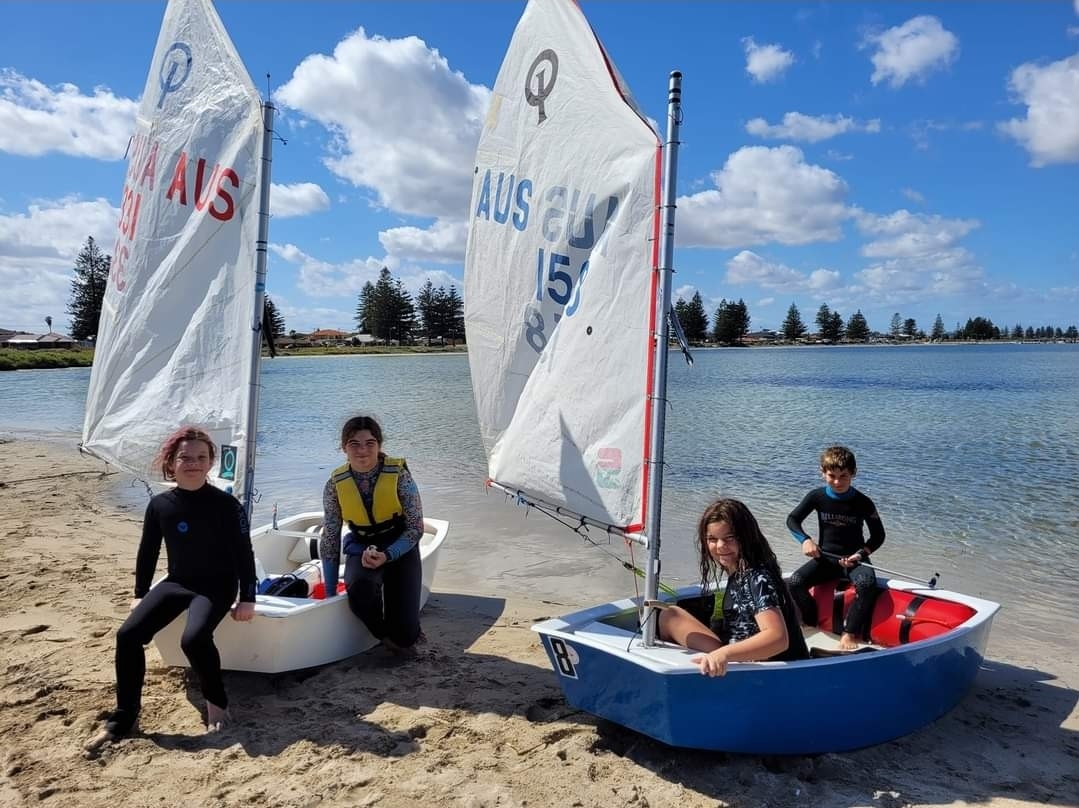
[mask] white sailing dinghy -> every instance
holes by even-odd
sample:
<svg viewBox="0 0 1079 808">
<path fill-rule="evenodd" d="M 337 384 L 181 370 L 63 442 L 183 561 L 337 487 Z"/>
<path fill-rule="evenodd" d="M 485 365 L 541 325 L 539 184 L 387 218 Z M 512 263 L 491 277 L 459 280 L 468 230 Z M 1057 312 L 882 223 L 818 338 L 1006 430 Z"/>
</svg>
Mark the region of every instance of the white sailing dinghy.
<svg viewBox="0 0 1079 808">
<path fill-rule="evenodd" d="M 489 484 L 583 527 L 594 526 L 648 548 L 644 597 L 608 603 L 535 625 L 570 704 L 676 746 L 780 754 L 849 750 L 897 737 L 937 718 L 961 700 L 978 672 L 997 603 L 878 577 L 881 590 L 872 622 L 877 652 L 794 662 L 732 663 L 722 679 L 703 677 L 691 660 L 697 653 L 656 640 L 661 503 L 676 166 L 682 76 L 671 73 L 665 146 L 637 110 L 613 64 L 573 0 L 529 0 L 498 75 L 477 154 L 465 272 L 465 317 L 478 419 L 489 462 Z M 835 718 L 834 709 L 853 692 L 865 707 Z M 675 599 L 701 595 L 698 586 L 676 592 Z M 835 599 L 841 623 L 844 595 Z M 832 603 L 832 591 L 814 593 Z"/>
<path fill-rule="evenodd" d="M 221 448 L 220 464 L 210 481 L 236 495 L 251 514 L 268 231 L 273 105 L 263 104 L 210 0 L 169 0 L 131 140 L 120 216 L 87 398 L 82 445 L 87 452 L 150 481 L 152 459 L 165 436 L 182 423 L 204 426 Z M 333 662 L 372 647 L 377 641 L 350 612 L 345 597 L 321 599 L 259 596 L 251 623 L 222 622 L 215 634 L 224 669 L 277 672 Z M 321 513 L 311 511 L 251 531 L 256 559 L 269 575 L 289 573 L 310 557 L 310 542 L 321 521 Z M 426 602 L 448 526 L 443 520 L 427 519 L 421 546 L 423 581 L 421 603 Z M 186 615 L 182 615 L 154 639 L 167 665 L 187 665 L 178 643 Z"/>
</svg>

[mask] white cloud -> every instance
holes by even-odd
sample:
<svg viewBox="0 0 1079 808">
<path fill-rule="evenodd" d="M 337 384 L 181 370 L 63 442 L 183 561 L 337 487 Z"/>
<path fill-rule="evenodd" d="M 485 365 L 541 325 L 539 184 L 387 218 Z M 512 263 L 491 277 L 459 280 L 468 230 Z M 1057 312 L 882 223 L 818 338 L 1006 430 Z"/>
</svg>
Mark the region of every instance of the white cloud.
<svg viewBox="0 0 1079 808">
<path fill-rule="evenodd" d="M 1020 143 L 1028 152 L 1033 166 L 1040 167 L 1055 163 L 1079 162 L 1079 53 L 1071 57 L 1042 66 L 1031 63 L 1021 65 L 1013 71 L 1008 86 L 1016 102 L 1027 105 L 1026 118 L 1014 119 L 999 124 L 999 129 Z"/>
<path fill-rule="evenodd" d="M 917 204 L 925 204 L 926 200 L 923 194 L 914 189 L 905 187 L 901 191 L 902 195 L 911 201 Z"/>
<path fill-rule="evenodd" d="M 794 244 L 838 240 L 841 236 L 841 225 L 847 214 L 844 202 L 848 187 L 833 171 L 805 162 L 802 151 L 792 146 L 766 147 L 742 147 L 730 155 L 723 169 L 712 174 L 715 188 L 677 199 L 679 226 L 677 239 L 679 246 L 742 247 L 771 242 Z"/>
<path fill-rule="evenodd" d="M 370 257 L 338 263 L 328 262 L 311 256 L 293 244 L 270 244 L 270 250 L 284 261 L 300 268 L 296 284 L 303 293 L 312 297 L 350 297 L 356 300 L 366 282 L 376 282 L 383 267 L 387 267 L 409 292 L 415 295 L 429 278 L 436 287 L 455 285 L 460 293 L 462 282 L 450 274 L 441 270 L 430 270 L 412 265 L 403 265 L 397 256 L 389 255 L 382 258 Z"/>
<path fill-rule="evenodd" d="M 743 38 L 742 42 L 745 50 L 746 60 L 746 70 L 757 83 L 765 83 L 779 78 L 795 61 L 793 53 L 786 50 L 777 44 L 757 45 L 755 39 L 751 36 Z"/>
<path fill-rule="evenodd" d="M 51 88 L 41 82 L 22 75 L 10 68 L 0 69 L 0 150 L 23 156 L 37 157 L 54 151 L 74 156 L 110 160 L 122 160 L 133 128 L 138 102 L 116 96 L 105 87 L 94 88 L 93 95 L 83 95 L 76 85 L 65 83 Z"/>
<path fill-rule="evenodd" d="M 681 299 L 688 302 L 698 290 L 696 286 L 691 284 L 687 284 L 677 288 L 673 292 L 673 300 Z"/>
<path fill-rule="evenodd" d="M 271 183 L 271 193 L 270 208 L 273 216 L 279 218 L 297 217 L 328 209 L 330 205 L 329 197 L 321 187 L 315 183 L 305 182 L 304 183 L 284 184 Z"/>
<path fill-rule="evenodd" d="M 924 15 L 912 18 L 901 25 L 888 29 L 882 33 L 867 36 L 864 47 L 876 46 L 876 50 L 870 57 L 875 69 L 870 79 L 874 85 L 886 80 L 892 88 L 901 87 L 910 80 L 923 81 L 931 72 L 945 68 L 955 61 L 959 53 L 959 40 L 955 35 L 943 27 L 939 19 L 933 16 Z"/>
<path fill-rule="evenodd" d="M 56 330 L 67 329 L 67 311 L 75 257 L 89 236 L 93 236 L 105 253 L 111 251 L 119 211 L 103 199 L 88 201 L 67 198 L 31 204 L 26 213 L 0 215 L 0 286 L 4 291 L 0 298 L 0 327 L 44 331 L 44 316 L 52 316 Z"/>
<path fill-rule="evenodd" d="M 355 185 L 374 189 L 379 205 L 400 213 L 434 217 L 465 217 L 469 200 L 475 148 L 491 95 L 485 86 L 470 84 L 460 72 L 451 70 L 446 59 L 415 36 L 390 40 L 366 34 L 362 27 L 338 43 L 332 55 L 309 55 L 295 70 L 291 79 L 275 93 L 275 99 L 325 125 L 334 137 L 325 163 L 334 173 Z"/>
<path fill-rule="evenodd" d="M 392 271 L 396 268 L 390 261 L 370 257 L 335 264 L 312 257 L 293 244 L 271 244 L 270 249 L 283 260 L 299 267 L 297 287 L 306 294 L 315 297 L 346 297 L 358 295 L 366 282 L 376 282 L 382 266 L 388 266 Z"/>
<path fill-rule="evenodd" d="M 979 131 L 984 128 L 984 122 L 979 120 L 956 121 L 917 120 L 907 127 L 908 132 L 914 141 L 917 148 L 921 150 L 928 150 L 930 145 L 930 135 L 939 132 L 970 132 Z"/>
<path fill-rule="evenodd" d="M 387 252 L 403 260 L 430 261 L 441 263 L 463 262 L 467 237 L 467 223 L 463 220 L 440 220 L 426 229 L 410 226 L 393 228 L 383 231 L 379 235 L 380 242 Z"/>
<path fill-rule="evenodd" d="M 861 253 L 868 257 L 922 258 L 953 248 L 962 238 L 981 225 L 976 219 L 947 219 L 938 215 L 914 213 L 901 209 L 889 215 L 877 215 L 858 211 L 854 218 L 860 231 L 876 238 L 861 249 Z"/>
<path fill-rule="evenodd" d="M 775 297 L 765 297 L 758 300 L 756 305 L 760 307 L 766 307 L 772 305 L 775 301 Z"/>
<path fill-rule="evenodd" d="M 755 252 L 743 250 L 728 261 L 727 266 L 726 282 L 734 284 L 755 284 L 766 289 L 791 293 L 808 293 L 821 294 L 841 287 L 841 279 L 838 271 L 821 268 L 807 274 L 777 262 L 770 261 Z"/>
<path fill-rule="evenodd" d="M 782 123 L 771 125 L 762 118 L 754 118 L 747 123 L 745 128 L 747 133 L 766 138 L 794 140 L 813 143 L 828 139 L 844 133 L 861 131 L 871 133 L 880 133 L 880 119 L 873 119 L 861 124 L 848 116 L 836 115 L 812 116 L 797 112 L 789 112 L 784 115 Z"/>
<path fill-rule="evenodd" d="M 895 304 L 922 300 L 933 296 L 972 295 L 985 292 L 987 285 L 984 272 L 971 252 L 959 244 L 959 240 L 981 225 L 979 221 L 972 219 L 948 219 L 943 217 L 900 210 L 887 216 L 856 211 L 854 219 L 860 231 L 874 239 L 862 247 L 861 254 L 879 261 L 855 274 L 868 299 Z"/>
</svg>

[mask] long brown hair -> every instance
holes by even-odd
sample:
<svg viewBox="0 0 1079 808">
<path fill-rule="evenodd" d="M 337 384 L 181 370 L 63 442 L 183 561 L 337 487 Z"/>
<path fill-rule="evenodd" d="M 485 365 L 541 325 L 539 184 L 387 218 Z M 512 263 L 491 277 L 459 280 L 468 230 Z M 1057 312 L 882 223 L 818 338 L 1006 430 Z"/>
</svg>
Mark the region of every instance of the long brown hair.
<svg viewBox="0 0 1079 808">
<path fill-rule="evenodd" d="M 190 425 L 185 425 L 176 430 L 167 437 L 161 446 L 153 462 L 154 468 L 160 468 L 164 480 L 169 481 L 175 480 L 174 464 L 181 442 L 196 440 L 204 442 L 208 446 L 211 467 L 216 457 L 216 447 L 210 435 L 202 428 Z"/>
<path fill-rule="evenodd" d="M 706 508 L 699 520 L 697 530 L 697 538 L 700 555 L 699 562 L 702 587 L 707 585 L 709 578 L 715 575 L 718 582 L 717 564 L 707 550 L 707 527 L 714 523 L 727 523 L 738 542 L 740 564 L 749 567 L 766 567 L 782 580 L 776 557 L 753 514 L 745 504 L 738 500 L 727 498 L 715 500 Z"/>
</svg>

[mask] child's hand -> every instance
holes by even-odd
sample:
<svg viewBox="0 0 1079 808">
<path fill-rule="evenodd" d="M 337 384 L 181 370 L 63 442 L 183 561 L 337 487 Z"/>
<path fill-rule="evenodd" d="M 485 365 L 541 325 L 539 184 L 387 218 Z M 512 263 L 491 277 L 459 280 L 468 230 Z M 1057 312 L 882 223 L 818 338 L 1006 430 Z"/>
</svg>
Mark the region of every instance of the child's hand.
<svg viewBox="0 0 1079 808">
<path fill-rule="evenodd" d="M 805 556 L 812 558 L 820 558 L 821 552 L 816 543 L 811 539 L 807 538 L 802 542 L 802 551 Z"/>
<path fill-rule="evenodd" d="M 255 604 L 250 602 L 239 602 L 232 607 L 231 615 L 234 620 L 241 622 L 246 622 L 253 619 L 255 610 Z"/>
<path fill-rule="evenodd" d="M 839 564 L 846 569 L 850 569 L 858 565 L 862 560 L 861 554 L 856 553 L 839 560 Z"/>
<path fill-rule="evenodd" d="M 388 556 L 373 546 L 369 546 L 364 552 L 361 558 L 362 566 L 369 569 L 376 569 L 382 566 L 388 560 Z"/>
<path fill-rule="evenodd" d="M 727 647 L 722 647 L 707 654 L 698 656 L 691 659 L 691 661 L 698 666 L 702 675 L 706 675 L 710 677 L 716 677 L 725 675 L 728 663 L 727 658 Z"/>
</svg>

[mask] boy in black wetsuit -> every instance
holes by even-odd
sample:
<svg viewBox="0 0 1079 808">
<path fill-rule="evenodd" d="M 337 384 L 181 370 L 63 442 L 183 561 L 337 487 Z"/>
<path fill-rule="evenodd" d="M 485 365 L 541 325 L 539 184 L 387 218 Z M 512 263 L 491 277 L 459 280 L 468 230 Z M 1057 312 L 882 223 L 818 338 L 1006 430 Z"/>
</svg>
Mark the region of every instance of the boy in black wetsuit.
<svg viewBox="0 0 1079 808">
<path fill-rule="evenodd" d="M 883 524 L 871 499 L 850 484 L 858 471 L 854 453 L 842 446 L 832 446 L 821 452 L 820 469 L 826 485 L 809 492 L 787 518 L 787 526 L 809 560 L 790 576 L 789 587 L 807 625 L 817 625 L 817 605 L 808 590 L 810 586 L 838 579 L 846 574 L 854 585 L 856 594 L 842 629 L 840 648 L 853 651 L 858 645 L 857 639 L 870 618 L 875 595 L 876 579 L 873 570 L 859 565 L 884 543 L 885 535 Z M 818 516 L 819 545 L 802 530 L 802 523 L 814 509 Z M 868 526 L 869 538 L 864 540 L 863 525 Z"/>
</svg>

